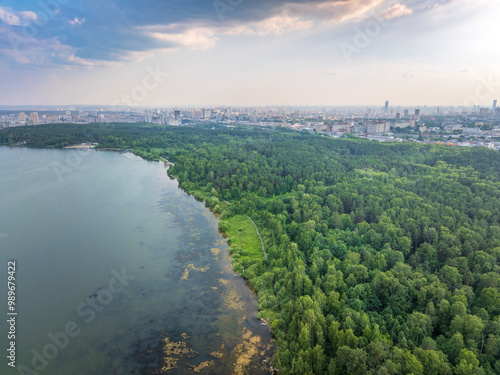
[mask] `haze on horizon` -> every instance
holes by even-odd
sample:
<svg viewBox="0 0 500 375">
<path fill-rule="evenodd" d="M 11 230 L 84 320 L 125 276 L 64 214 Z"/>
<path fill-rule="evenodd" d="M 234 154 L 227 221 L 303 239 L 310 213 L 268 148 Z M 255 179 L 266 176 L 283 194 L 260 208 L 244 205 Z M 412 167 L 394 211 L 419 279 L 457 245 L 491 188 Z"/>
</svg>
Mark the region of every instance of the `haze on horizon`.
<svg viewBox="0 0 500 375">
<path fill-rule="evenodd" d="M 98 1 L 94 0 L 4 0 L 0 6 L 0 105 L 68 105 L 72 104 L 127 105 L 332 105 L 381 104 L 387 100 L 396 105 L 452 105 L 477 104 L 488 107 L 500 94 L 500 50 L 497 45 L 500 32 L 500 2 L 484 0 L 408 0 L 404 1 L 368 0 L 316 0 L 304 2 L 292 0 L 220 0 L 212 1 L 190 0 L 146 0 L 139 3 L 131 0 Z"/>
</svg>

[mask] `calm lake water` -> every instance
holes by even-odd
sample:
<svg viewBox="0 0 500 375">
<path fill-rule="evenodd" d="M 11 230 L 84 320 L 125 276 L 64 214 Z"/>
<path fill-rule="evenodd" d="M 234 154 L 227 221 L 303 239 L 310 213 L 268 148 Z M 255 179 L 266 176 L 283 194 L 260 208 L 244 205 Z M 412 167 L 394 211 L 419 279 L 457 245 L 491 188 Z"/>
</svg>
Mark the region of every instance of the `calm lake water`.
<svg viewBox="0 0 500 375">
<path fill-rule="evenodd" d="M 16 369 L 9 367 L 6 355 L 0 361 L 0 374 L 96 375 L 127 374 L 231 374 L 235 373 L 262 374 L 269 373 L 269 357 L 273 351 L 269 329 L 257 320 L 257 299 L 242 279 L 233 273 L 227 250 L 227 243 L 217 231 L 217 220 L 205 206 L 179 189 L 177 181 L 169 179 L 164 163 L 144 161 L 130 154 L 104 151 L 46 150 L 0 147 L 0 296 L 3 318 L 0 326 L 4 353 L 8 347 L 7 298 L 7 261 L 16 260 Z"/>
</svg>

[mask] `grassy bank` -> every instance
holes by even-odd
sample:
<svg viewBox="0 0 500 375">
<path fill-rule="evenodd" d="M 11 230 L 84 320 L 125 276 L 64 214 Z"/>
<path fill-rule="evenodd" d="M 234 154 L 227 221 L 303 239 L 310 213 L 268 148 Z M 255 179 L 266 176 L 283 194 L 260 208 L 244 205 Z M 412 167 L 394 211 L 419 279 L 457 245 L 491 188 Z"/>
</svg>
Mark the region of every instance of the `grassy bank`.
<svg viewBox="0 0 500 375">
<path fill-rule="evenodd" d="M 234 268 L 239 272 L 243 272 L 247 263 L 253 264 L 257 260 L 263 260 L 264 256 L 262 249 L 260 240 L 253 225 L 249 219 L 243 215 L 237 215 L 221 221 L 219 226 L 228 237 L 228 242 L 230 245 L 230 252 L 232 256 L 233 264 Z"/>
</svg>

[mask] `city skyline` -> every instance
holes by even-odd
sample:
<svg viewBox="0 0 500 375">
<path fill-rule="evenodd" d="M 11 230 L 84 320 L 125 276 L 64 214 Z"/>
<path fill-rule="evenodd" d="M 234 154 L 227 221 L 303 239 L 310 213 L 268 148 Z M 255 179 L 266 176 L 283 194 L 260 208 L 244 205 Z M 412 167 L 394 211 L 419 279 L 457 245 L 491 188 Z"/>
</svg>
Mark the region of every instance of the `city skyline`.
<svg viewBox="0 0 500 375">
<path fill-rule="evenodd" d="M 351 105 L 382 106 L 387 99 L 391 108 L 419 105 L 490 107 L 500 93 L 500 51 L 494 47 L 500 32 L 500 4 L 486 1 L 399 1 L 367 0 L 335 1 L 272 1 L 223 0 L 211 2 L 173 0 L 164 2 L 152 0 L 138 4 L 127 0 L 102 3 L 76 0 L 31 0 L 20 2 L 5 0 L 0 8 L 0 104 L 13 106 L 30 105 L 177 106 L 187 105 L 214 106 L 222 104 L 232 106 L 344 106 Z"/>
</svg>

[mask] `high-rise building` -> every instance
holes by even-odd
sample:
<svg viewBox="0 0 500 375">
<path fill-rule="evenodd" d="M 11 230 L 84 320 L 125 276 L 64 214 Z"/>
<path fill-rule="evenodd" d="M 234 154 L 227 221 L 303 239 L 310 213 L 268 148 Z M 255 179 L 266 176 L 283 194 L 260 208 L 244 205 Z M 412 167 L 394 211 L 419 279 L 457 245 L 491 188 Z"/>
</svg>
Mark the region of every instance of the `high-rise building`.
<svg viewBox="0 0 500 375">
<path fill-rule="evenodd" d="M 37 112 L 33 112 L 31 113 L 30 114 L 30 118 L 32 123 L 34 124 L 38 124 L 39 122 L 39 117 Z"/>
<path fill-rule="evenodd" d="M 25 113 L 23 112 L 22 112 L 18 114 L 18 120 L 19 124 L 25 124 L 26 122 L 26 117 L 27 117 Z"/>
<path fill-rule="evenodd" d="M 180 110 L 174 110 L 174 117 L 175 121 L 180 123 L 180 119 L 181 115 L 180 114 Z"/>
<path fill-rule="evenodd" d="M 385 113 L 388 113 L 389 105 L 389 101 L 386 101 L 385 104 Z"/>
<path fill-rule="evenodd" d="M 408 117 L 409 115 L 409 110 L 404 110 L 404 117 Z"/>
<path fill-rule="evenodd" d="M 166 119 L 166 124 L 169 125 L 177 125 L 175 120 L 173 116 L 172 115 L 168 115 Z"/>
<path fill-rule="evenodd" d="M 396 119 L 401 119 L 401 114 L 402 113 L 398 112 L 396 114 Z"/>
<path fill-rule="evenodd" d="M 146 109 L 145 112 L 145 122 L 148 123 L 152 123 L 153 114 L 152 110 L 148 109 Z"/>
<path fill-rule="evenodd" d="M 420 109 L 415 109 L 415 111 L 416 121 L 419 122 L 420 120 Z"/>
<path fill-rule="evenodd" d="M 493 102 L 493 106 L 492 109 L 494 113 L 495 111 L 497 106 L 497 102 L 496 98 Z"/>
<path fill-rule="evenodd" d="M 380 121 L 382 122 L 375 122 L 367 124 L 367 134 L 379 134 L 381 133 L 390 132 L 390 122 Z"/>
<path fill-rule="evenodd" d="M 409 126 L 411 127 L 415 127 L 416 125 L 416 117 L 415 115 L 411 115 L 410 117 Z"/>
</svg>

